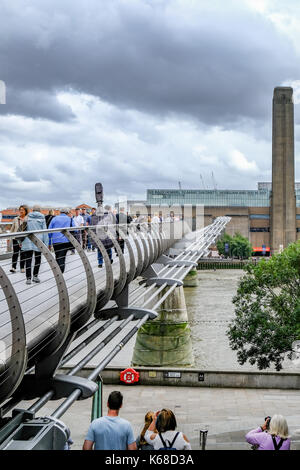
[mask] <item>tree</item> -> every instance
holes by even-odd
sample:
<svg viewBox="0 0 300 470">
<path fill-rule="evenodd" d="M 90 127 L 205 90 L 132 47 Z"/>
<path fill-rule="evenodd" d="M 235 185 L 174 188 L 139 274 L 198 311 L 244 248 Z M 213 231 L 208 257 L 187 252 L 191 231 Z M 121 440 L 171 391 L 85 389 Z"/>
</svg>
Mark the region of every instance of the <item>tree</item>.
<svg viewBox="0 0 300 470">
<path fill-rule="evenodd" d="M 223 255 L 232 257 L 236 257 L 246 259 L 250 257 L 252 253 L 252 247 L 250 243 L 247 238 L 243 237 L 240 233 L 236 233 L 233 237 L 225 233 L 222 238 L 218 240 L 217 245 L 218 252 Z M 228 244 L 228 250 L 227 252 L 224 245 Z"/>
<path fill-rule="evenodd" d="M 248 240 L 247 238 L 243 237 L 240 233 L 236 233 L 234 237 L 233 237 L 231 249 L 232 256 L 235 257 L 246 259 L 250 257 L 252 253 L 252 246 Z"/>
<path fill-rule="evenodd" d="M 278 371 L 282 368 L 282 362 L 285 357 L 291 359 L 293 354 L 292 347 L 293 342 L 300 339 L 300 241 L 289 246 L 282 253 L 272 256 L 269 260 L 263 259 L 257 265 L 249 264 L 245 266 L 246 275 L 240 280 L 237 293 L 233 300 L 235 307 L 235 318 L 230 324 L 227 332 L 231 348 L 237 352 L 238 362 L 243 365 L 248 359 L 251 365 L 256 364 L 260 370 L 267 368 L 273 363 Z"/>
<path fill-rule="evenodd" d="M 222 237 L 217 241 L 217 248 L 220 255 L 229 256 L 231 256 L 230 250 L 232 243 L 233 237 L 232 237 L 228 234 L 224 233 Z M 226 243 L 228 246 L 228 252 L 225 248 Z"/>
</svg>

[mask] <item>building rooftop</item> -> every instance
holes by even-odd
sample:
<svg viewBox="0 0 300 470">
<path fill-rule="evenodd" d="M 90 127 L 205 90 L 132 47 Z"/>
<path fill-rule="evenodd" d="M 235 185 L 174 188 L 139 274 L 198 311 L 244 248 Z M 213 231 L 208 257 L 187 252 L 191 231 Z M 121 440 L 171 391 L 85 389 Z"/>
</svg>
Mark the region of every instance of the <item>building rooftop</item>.
<svg viewBox="0 0 300 470">
<path fill-rule="evenodd" d="M 258 190 L 227 190 L 213 189 L 209 190 L 203 189 L 147 189 L 147 204 L 152 205 L 171 205 L 186 204 L 210 206 L 229 207 L 270 207 L 271 183 L 265 182 L 261 183 L 258 183 Z M 300 208 L 300 183 L 295 183 L 296 205 Z"/>
</svg>

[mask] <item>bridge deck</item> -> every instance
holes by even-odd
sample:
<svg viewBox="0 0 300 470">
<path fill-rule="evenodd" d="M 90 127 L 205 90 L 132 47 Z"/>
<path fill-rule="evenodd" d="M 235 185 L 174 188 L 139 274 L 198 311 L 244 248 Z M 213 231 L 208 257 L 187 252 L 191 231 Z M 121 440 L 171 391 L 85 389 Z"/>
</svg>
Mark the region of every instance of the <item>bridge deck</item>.
<svg viewBox="0 0 300 470">
<path fill-rule="evenodd" d="M 25 274 L 20 272 L 10 273 L 11 261 L 7 260 L 0 261 L 0 265 L 8 275 L 22 307 L 26 329 L 27 344 L 29 348 L 35 341 L 40 332 L 46 332 L 49 327 L 52 329 L 57 323 L 59 311 L 59 307 L 56 283 L 54 278 L 45 259 L 42 256 L 42 261 L 39 276 L 41 283 L 37 284 L 26 285 L 26 279 Z M 66 260 L 66 269 L 64 275 L 68 291 L 71 315 L 87 304 L 87 281 L 81 260 L 77 252 L 73 255 L 69 251 Z M 98 269 L 97 252 L 86 252 L 94 274 L 98 296 L 104 291 L 106 280 L 106 274 L 105 269 Z M 3 291 L 0 289 L 0 306 L 1 334 L 2 338 L 9 334 L 10 337 L 11 327 L 10 318 L 6 302 Z M 113 258 L 114 262 L 112 267 L 115 281 L 118 281 L 120 273 L 119 260 L 114 254 Z M 128 272 L 128 254 L 125 252 L 125 258 Z M 10 343 L 8 339 L 6 346 Z"/>
</svg>

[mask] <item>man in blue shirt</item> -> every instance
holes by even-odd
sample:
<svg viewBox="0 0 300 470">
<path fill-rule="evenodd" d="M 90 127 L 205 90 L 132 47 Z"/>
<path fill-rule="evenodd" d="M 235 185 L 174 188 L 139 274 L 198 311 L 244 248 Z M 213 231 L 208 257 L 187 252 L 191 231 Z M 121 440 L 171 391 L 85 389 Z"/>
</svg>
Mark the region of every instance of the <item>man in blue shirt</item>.
<svg viewBox="0 0 300 470">
<path fill-rule="evenodd" d="M 67 237 L 60 232 L 54 232 L 49 234 L 49 246 L 53 245 L 55 253 L 56 260 L 59 266 L 62 273 L 64 273 L 65 267 L 65 261 L 68 250 L 72 250 L 74 247 L 69 241 Z M 75 226 L 74 222 L 71 216 L 71 210 L 68 208 L 64 208 L 60 210 L 60 215 L 54 217 L 51 221 L 48 228 L 50 229 L 59 228 L 67 228 Z"/>
<path fill-rule="evenodd" d="M 136 450 L 137 448 L 131 425 L 127 420 L 119 417 L 119 411 L 122 406 L 123 400 L 122 394 L 118 391 L 112 391 L 109 396 L 107 405 L 108 409 L 107 416 L 99 418 L 93 421 L 90 426 L 85 440 L 83 446 L 83 450 L 92 450 L 94 445 L 94 450 Z"/>
</svg>

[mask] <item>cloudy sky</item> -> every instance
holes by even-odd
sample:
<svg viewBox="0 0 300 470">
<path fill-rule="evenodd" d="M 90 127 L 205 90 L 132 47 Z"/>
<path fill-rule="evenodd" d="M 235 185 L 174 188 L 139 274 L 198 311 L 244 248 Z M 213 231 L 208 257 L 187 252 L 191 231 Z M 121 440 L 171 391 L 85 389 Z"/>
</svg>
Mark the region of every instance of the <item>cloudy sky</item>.
<svg viewBox="0 0 300 470">
<path fill-rule="evenodd" d="M 6 104 L 0 104 L 0 208 L 27 202 L 55 206 L 94 202 L 94 183 L 103 182 L 106 202 L 113 202 L 126 195 L 128 199 L 145 198 L 147 188 L 177 188 L 180 180 L 183 188 L 203 189 L 200 173 L 206 188 L 213 189 L 212 172 L 218 189 L 256 189 L 256 181 L 271 181 L 271 118 L 273 90 L 275 86 L 290 85 L 294 86 L 296 176 L 300 178 L 300 44 L 300 6 L 297 0 L 176 0 L 0 0 L 0 79 L 6 83 Z"/>
</svg>

